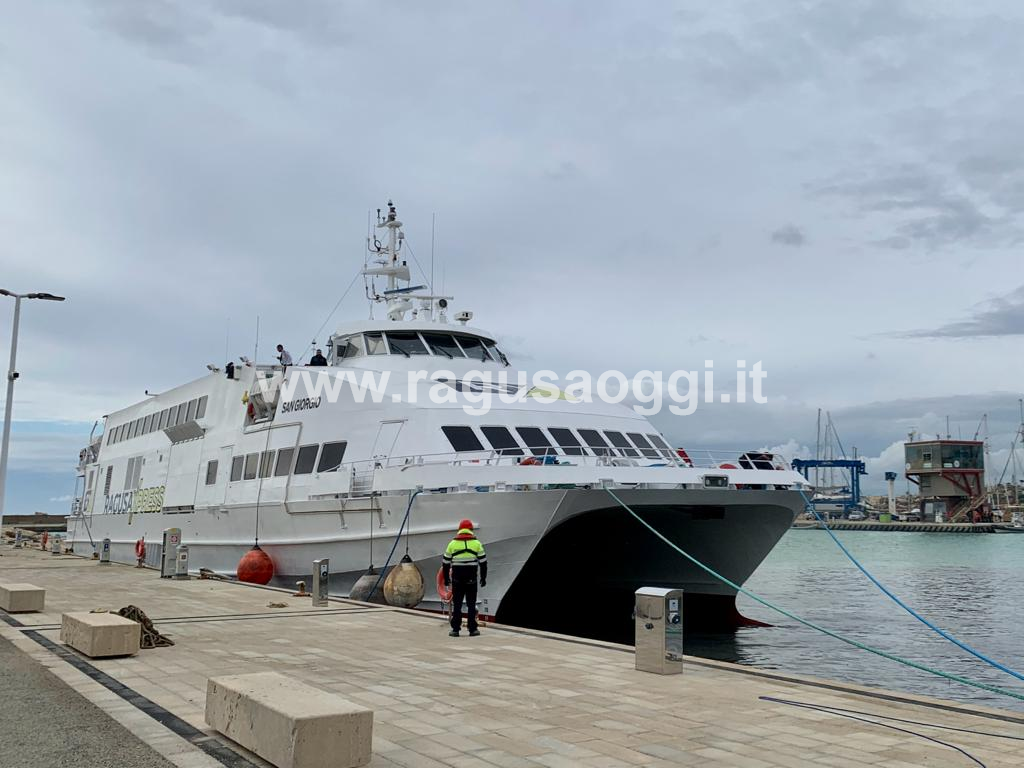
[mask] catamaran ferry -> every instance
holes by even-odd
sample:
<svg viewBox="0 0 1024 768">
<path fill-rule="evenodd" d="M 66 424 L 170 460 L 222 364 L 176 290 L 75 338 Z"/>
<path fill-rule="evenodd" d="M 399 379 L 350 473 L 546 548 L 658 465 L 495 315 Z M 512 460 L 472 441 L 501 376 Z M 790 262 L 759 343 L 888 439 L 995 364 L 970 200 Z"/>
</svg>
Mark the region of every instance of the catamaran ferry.
<svg viewBox="0 0 1024 768">
<path fill-rule="evenodd" d="M 805 479 L 772 454 L 677 452 L 649 421 L 625 405 L 581 401 L 516 386 L 517 370 L 489 332 L 471 325 L 470 311 L 449 316 L 451 296 L 437 296 L 426 286 L 412 286 L 401 223 L 392 203 L 377 222 L 383 241 L 371 236 L 363 271 L 367 293 L 385 317 L 339 327 L 326 344 L 326 367 L 268 365 L 246 360 L 148 398 L 104 417 L 103 430 L 80 454 L 76 495 L 67 530 L 74 552 L 89 555 L 107 538 L 113 561 L 135 562 L 137 541 L 145 540 L 148 562 L 158 563 L 163 530 L 177 527 L 190 551 L 189 566 L 231 575 L 255 542 L 271 558 L 279 584 L 309 578 L 314 559 L 329 558 L 332 594 L 345 595 L 370 566 L 384 566 L 393 552 L 407 553 L 431 582 L 458 521 L 471 518 L 487 550 L 491 574 L 480 592 L 481 614 L 500 622 L 613 639 L 629 637 L 634 590 L 647 585 L 683 588 L 687 623 L 726 624 L 739 620 L 733 590 L 673 551 L 618 504 L 609 490 L 658 531 L 735 584 L 745 581 L 804 508 Z M 507 374 L 506 396 L 480 416 L 467 415 L 466 401 L 485 387 L 470 373 Z M 445 376 L 415 382 L 418 397 L 410 398 L 409 372 L 443 368 Z M 391 376 L 375 397 L 359 386 L 360 376 Z M 430 589 L 420 607 L 441 611 L 441 598 Z M 441 403 L 426 393 L 438 385 L 453 390 Z M 306 384 L 343 381 L 333 393 Z"/>
</svg>

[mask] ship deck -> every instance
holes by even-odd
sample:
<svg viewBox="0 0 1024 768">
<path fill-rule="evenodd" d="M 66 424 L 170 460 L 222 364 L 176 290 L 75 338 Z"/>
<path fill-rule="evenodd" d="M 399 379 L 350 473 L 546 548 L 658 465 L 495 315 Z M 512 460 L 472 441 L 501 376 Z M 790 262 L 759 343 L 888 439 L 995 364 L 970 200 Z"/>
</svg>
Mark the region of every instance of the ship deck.
<svg viewBox="0 0 1024 768">
<path fill-rule="evenodd" d="M 918 734 L 957 746 L 988 766 L 1024 765 L 1024 715 L 687 657 L 684 674 L 664 677 L 635 671 L 631 647 L 492 625 L 478 638 L 448 638 L 446 624 L 437 616 L 335 599 L 324 609 L 284 591 L 213 580 L 162 581 L 153 570 L 5 547 L 0 554 L 0 582 L 31 582 L 47 590 L 45 613 L 9 615 L 0 610 L 0 634 L 180 768 L 265 765 L 263 761 L 213 733 L 204 722 L 206 683 L 211 676 L 273 670 L 337 693 L 374 711 L 373 766 L 489 768 L 656 766 L 870 766 L 898 768 L 973 764 L 961 753 Z M 131 604 L 141 607 L 176 644 L 127 658 L 90 660 L 60 645 L 58 629 L 62 612 L 119 608 Z M 864 721 L 765 700 L 762 696 L 861 712 Z M 941 726 L 1013 736 L 1018 740 L 945 729 Z M 884 718 L 899 718 L 932 725 L 909 725 Z"/>
</svg>

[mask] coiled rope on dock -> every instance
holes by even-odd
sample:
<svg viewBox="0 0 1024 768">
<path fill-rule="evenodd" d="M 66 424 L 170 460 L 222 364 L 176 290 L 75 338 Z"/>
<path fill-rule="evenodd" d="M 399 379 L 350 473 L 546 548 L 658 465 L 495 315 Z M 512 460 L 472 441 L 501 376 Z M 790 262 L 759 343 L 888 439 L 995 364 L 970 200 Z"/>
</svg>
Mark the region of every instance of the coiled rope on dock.
<svg viewBox="0 0 1024 768">
<path fill-rule="evenodd" d="M 934 624 L 902 600 L 877 579 L 874 575 L 867 570 L 839 539 L 814 507 L 811 501 L 802 490 L 797 489 L 805 502 L 807 509 L 814 515 L 818 522 L 848 559 L 881 591 L 914 618 L 945 639 L 981 661 L 1020 680 L 1024 681 L 1024 675 L 989 657 Z"/>
<path fill-rule="evenodd" d="M 854 647 L 898 663 L 939 677 L 993 693 L 1024 701 L 1024 694 L 973 680 L 957 675 L 945 672 L 873 647 L 829 629 L 809 620 L 803 618 L 773 603 L 727 578 L 688 553 L 661 533 L 618 497 L 612 489 L 606 488 L 606 492 L 625 510 L 646 528 L 665 543 L 696 566 L 736 591 L 745 595 L 756 602 L 800 624 Z"/>
</svg>

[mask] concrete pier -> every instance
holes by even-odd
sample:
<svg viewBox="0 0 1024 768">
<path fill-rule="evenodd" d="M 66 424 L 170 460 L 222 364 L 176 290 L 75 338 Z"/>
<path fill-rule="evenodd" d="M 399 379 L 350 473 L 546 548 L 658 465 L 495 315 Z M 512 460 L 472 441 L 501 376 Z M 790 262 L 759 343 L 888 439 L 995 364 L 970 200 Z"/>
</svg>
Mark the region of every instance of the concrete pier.
<svg viewBox="0 0 1024 768">
<path fill-rule="evenodd" d="M 175 765 L 186 768 L 266 766 L 264 761 L 211 730 L 204 718 L 208 678 L 273 671 L 337 694 L 374 712 L 372 766 L 487 768 L 659 766 L 689 766 L 755 768 L 809 766 L 901 768 L 972 765 L 956 746 L 990 767 L 1024 765 L 1024 714 L 805 678 L 687 657 L 683 675 L 666 677 L 636 672 L 631 648 L 519 629 L 486 626 L 480 638 L 450 638 L 440 617 L 339 599 L 320 609 L 288 592 L 221 581 L 161 579 L 152 571 L 5 547 L 0 548 L 0 581 L 30 581 L 47 590 L 46 609 L 41 614 L 0 614 L 0 633 Z M 125 658 L 88 659 L 60 644 L 58 635 L 62 613 L 122 607 L 130 603 L 139 607 L 177 644 Z M 838 713 L 768 701 L 763 697 L 858 712 L 856 721 Z"/>
</svg>

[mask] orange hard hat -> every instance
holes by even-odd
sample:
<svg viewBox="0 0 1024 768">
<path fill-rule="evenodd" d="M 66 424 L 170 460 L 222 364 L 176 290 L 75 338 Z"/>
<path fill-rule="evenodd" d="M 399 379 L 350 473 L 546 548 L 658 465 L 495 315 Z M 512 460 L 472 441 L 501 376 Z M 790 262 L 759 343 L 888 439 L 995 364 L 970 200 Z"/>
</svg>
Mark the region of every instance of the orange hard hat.
<svg viewBox="0 0 1024 768">
<path fill-rule="evenodd" d="M 468 529 L 472 530 L 474 526 L 472 522 L 468 519 L 463 519 L 458 526 L 460 530 L 464 529 Z"/>
</svg>

